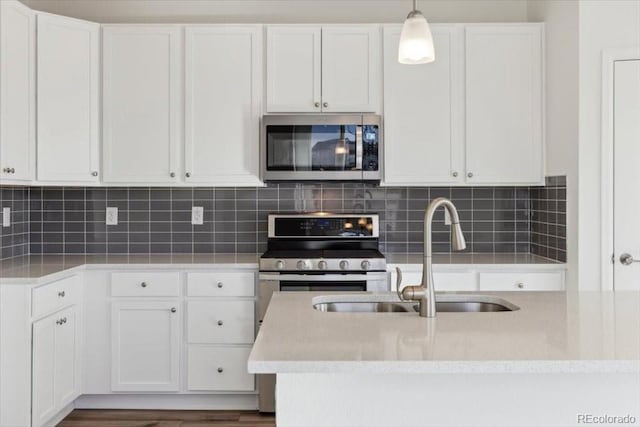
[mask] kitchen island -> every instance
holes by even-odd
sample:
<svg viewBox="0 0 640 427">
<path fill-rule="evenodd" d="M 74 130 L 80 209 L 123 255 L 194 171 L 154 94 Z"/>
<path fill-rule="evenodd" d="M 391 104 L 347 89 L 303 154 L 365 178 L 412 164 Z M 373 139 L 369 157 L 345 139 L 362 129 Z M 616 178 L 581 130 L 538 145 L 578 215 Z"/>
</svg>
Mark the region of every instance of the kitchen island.
<svg viewBox="0 0 640 427">
<path fill-rule="evenodd" d="M 640 293 L 493 292 L 481 294 L 501 298 L 518 307 L 515 311 L 494 312 L 440 313 L 433 319 L 420 318 L 416 313 L 365 313 L 323 312 L 314 309 L 313 304 L 326 301 L 326 293 L 282 293 L 274 295 L 249 359 L 249 372 L 277 374 L 277 420 L 279 426 L 511 426 L 576 426 L 579 414 L 630 416 L 640 419 Z M 371 299 L 370 295 L 362 294 L 358 298 Z"/>
</svg>

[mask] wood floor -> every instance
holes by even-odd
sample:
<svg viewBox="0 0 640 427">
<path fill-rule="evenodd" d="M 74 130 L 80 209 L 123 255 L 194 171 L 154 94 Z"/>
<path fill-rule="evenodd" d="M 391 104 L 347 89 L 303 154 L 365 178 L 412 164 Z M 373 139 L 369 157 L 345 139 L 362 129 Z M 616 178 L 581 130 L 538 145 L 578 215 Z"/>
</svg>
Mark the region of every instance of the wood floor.
<svg viewBox="0 0 640 427">
<path fill-rule="evenodd" d="M 73 410 L 57 427 L 210 427 L 275 427 L 275 417 L 271 415 L 264 415 L 254 411 L 178 411 L 170 410 L 166 411 L 158 410 Z"/>
</svg>

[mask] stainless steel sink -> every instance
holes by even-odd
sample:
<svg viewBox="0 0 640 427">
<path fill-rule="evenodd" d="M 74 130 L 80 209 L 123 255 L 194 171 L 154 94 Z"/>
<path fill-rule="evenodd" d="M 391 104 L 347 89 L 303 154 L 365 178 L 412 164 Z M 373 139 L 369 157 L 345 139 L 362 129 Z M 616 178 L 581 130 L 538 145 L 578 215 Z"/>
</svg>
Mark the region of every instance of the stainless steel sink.
<svg viewBox="0 0 640 427">
<path fill-rule="evenodd" d="M 409 302 L 400 302 L 384 300 L 380 301 L 374 301 L 375 295 L 368 295 L 361 298 L 338 296 L 315 297 L 313 305 L 314 309 L 323 312 L 370 313 L 413 313 L 418 311 L 419 304 Z M 501 312 L 518 310 L 520 308 L 504 300 L 493 296 L 475 295 L 458 295 L 437 295 L 436 300 L 436 312 Z"/>
</svg>

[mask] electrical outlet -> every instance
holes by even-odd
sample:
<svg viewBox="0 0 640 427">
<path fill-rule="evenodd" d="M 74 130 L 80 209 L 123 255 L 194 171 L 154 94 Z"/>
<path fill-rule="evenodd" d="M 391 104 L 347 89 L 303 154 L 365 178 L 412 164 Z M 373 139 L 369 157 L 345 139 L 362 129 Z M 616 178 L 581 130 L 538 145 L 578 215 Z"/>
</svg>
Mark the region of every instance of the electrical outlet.
<svg viewBox="0 0 640 427">
<path fill-rule="evenodd" d="M 192 209 L 192 220 L 191 218 L 192 225 L 202 225 L 203 223 L 203 207 L 197 206 L 193 206 Z"/>
<path fill-rule="evenodd" d="M 452 221 L 451 222 L 451 217 L 448 211 L 448 210 L 445 209 L 444 212 L 445 215 L 444 220 L 445 225 L 451 225 Z"/>
<path fill-rule="evenodd" d="M 117 225 L 118 223 L 118 208 L 116 207 L 107 207 L 106 210 L 106 225 Z"/>
<path fill-rule="evenodd" d="M 4 207 L 2 210 L 2 226 L 4 227 L 8 227 L 11 225 L 10 216 L 10 207 Z"/>
</svg>

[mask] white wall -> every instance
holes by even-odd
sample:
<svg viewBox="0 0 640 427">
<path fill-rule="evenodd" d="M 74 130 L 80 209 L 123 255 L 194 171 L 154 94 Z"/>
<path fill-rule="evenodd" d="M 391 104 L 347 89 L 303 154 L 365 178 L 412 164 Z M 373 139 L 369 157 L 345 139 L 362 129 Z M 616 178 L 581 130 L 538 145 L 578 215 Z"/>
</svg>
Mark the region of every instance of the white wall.
<svg viewBox="0 0 640 427">
<path fill-rule="evenodd" d="M 640 45 L 640 0 L 590 0 L 580 2 L 579 9 L 580 24 L 579 53 L 579 97 L 580 101 L 579 122 L 579 210 L 580 214 L 579 229 L 579 277 L 581 290 L 600 290 L 600 272 L 602 259 L 611 255 L 601 253 L 601 199 L 600 195 L 601 171 L 601 136 L 602 50 L 608 48 L 622 48 Z"/>
<path fill-rule="evenodd" d="M 266 23 L 283 22 L 402 22 L 411 8 L 411 0 L 125 0 L 21 0 L 34 9 L 100 22 L 262 22 Z M 419 0 L 418 6 L 431 22 L 527 22 L 527 0 Z"/>
<path fill-rule="evenodd" d="M 528 5 L 528 19 L 533 22 L 545 22 L 546 54 L 545 60 L 546 76 L 546 176 L 567 175 L 567 246 L 568 262 L 567 289 L 575 291 L 578 287 L 578 180 L 579 104 L 578 93 L 579 85 L 578 76 L 579 54 L 579 20 L 577 0 L 529 0 Z"/>
</svg>

